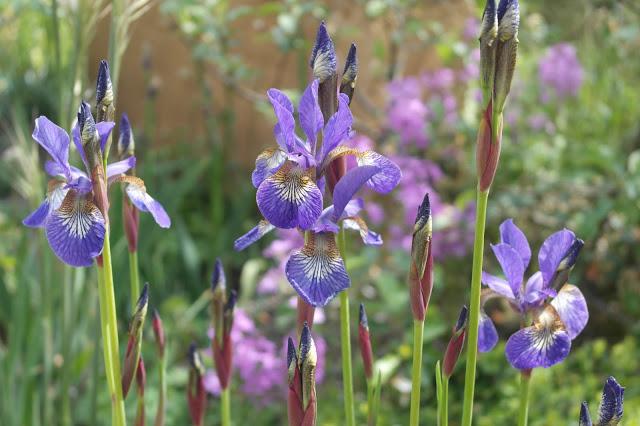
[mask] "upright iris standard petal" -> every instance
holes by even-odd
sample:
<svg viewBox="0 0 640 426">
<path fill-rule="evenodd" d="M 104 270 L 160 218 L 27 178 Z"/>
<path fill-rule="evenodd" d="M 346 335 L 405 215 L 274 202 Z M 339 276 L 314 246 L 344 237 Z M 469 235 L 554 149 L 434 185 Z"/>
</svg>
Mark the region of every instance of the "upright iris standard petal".
<svg viewBox="0 0 640 426">
<path fill-rule="evenodd" d="M 554 297 L 558 294 L 554 289 L 545 287 L 543 282 L 542 273 L 538 271 L 530 277 L 525 285 L 525 289 L 522 302 L 528 307 L 535 307 L 541 305 L 542 302 L 549 297 Z"/>
<path fill-rule="evenodd" d="M 554 306 L 548 305 L 541 313 L 532 326 L 521 329 L 510 337 L 506 345 L 505 351 L 507 359 L 513 367 L 523 370 L 539 367 L 547 368 L 560 362 L 566 358 L 571 348 L 571 339 Z"/>
<path fill-rule="evenodd" d="M 509 299 L 514 300 L 516 298 L 510 285 L 507 281 L 503 279 L 487 273 L 483 271 L 481 277 L 482 283 L 486 285 L 494 291 L 499 294 Z"/>
<path fill-rule="evenodd" d="M 257 225 L 245 234 L 235 240 L 234 245 L 234 249 L 240 252 L 260 239 L 275 228 L 272 224 L 265 220 L 261 220 Z"/>
<path fill-rule="evenodd" d="M 271 223 L 277 227 L 285 229 L 299 227 L 306 230 L 311 228 L 322 212 L 322 194 L 311 177 L 309 171 L 302 168 L 292 162 L 288 161 L 273 175 L 269 177 L 259 186 L 256 196 L 258 206 L 263 216 Z"/>
<path fill-rule="evenodd" d="M 350 217 L 343 220 L 343 228 L 358 231 L 365 245 L 382 245 L 383 243 L 382 237 L 377 233 L 370 230 L 366 222 L 362 218 L 355 216 L 357 217 Z"/>
<path fill-rule="evenodd" d="M 146 188 L 143 181 L 139 178 L 134 176 L 121 176 L 115 179 L 115 182 L 121 182 L 125 184 L 125 192 L 133 204 L 141 211 L 150 213 L 158 225 L 163 228 L 169 228 L 171 224 L 170 218 L 160 203 L 154 199 L 146 192 Z"/>
<path fill-rule="evenodd" d="M 501 238 L 501 242 L 510 245 L 519 254 L 522 259 L 525 270 L 528 266 L 531 258 L 531 250 L 527 239 L 524 233 L 517 227 L 512 219 L 507 219 L 500 225 L 499 229 Z"/>
<path fill-rule="evenodd" d="M 299 105 L 299 117 L 300 125 L 307 137 L 310 143 L 310 148 L 311 152 L 315 152 L 315 147 L 317 138 L 317 134 L 323 127 L 324 123 L 323 116 L 318 103 L 318 80 L 313 80 L 313 81 L 302 94 Z"/>
<path fill-rule="evenodd" d="M 614 377 L 609 377 L 605 383 L 599 408 L 598 413 L 599 420 L 597 425 L 604 426 L 614 426 L 618 424 L 623 417 L 624 388 L 618 383 Z"/>
<path fill-rule="evenodd" d="M 252 183 L 257 189 L 264 180 L 275 173 L 283 165 L 287 158 L 286 152 L 278 148 L 272 148 L 264 151 L 256 158 L 254 171 L 252 173 Z"/>
<path fill-rule="evenodd" d="M 524 265 L 520 256 L 513 247 L 507 244 L 502 243 L 491 246 L 495 256 L 501 266 L 503 272 L 516 298 L 519 296 L 524 275 Z"/>
<path fill-rule="evenodd" d="M 41 116 L 36 119 L 35 126 L 32 136 L 47 152 L 64 173 L 65 177 L 70 181 L 70 171 L 68 154 L 70 142 L 69 137 L 65 130 L 61 128 L 52 122 L 45 116 Z"/>
<path fill-rule="evenodd" d="M 374 175 L 381 170 L 375 166 L 361 166 L 350 170 L 339 180 L 334 189 L 333 194 L 333 201 L 334 209 L 333 216 L 335 222 L 342 214 L 345 208 L 349 202 L 362 186 Z"/>
<path fill-rule="evenodd" d="M 75 190 L 70 190 L 65 197 L 59 208 L 51 213 L 45 224 L 45 228 L 47 239 L 54 253 L 63 261 L 72 266 L 91 266 L 94 258 L 102 252 L 105 232 L 105 226 L 104 219 L 99 210 L 87 196 L 79 195 Z"/>
<path fill-rule="evenodd" d="M 559 265 L 573 244 L 576 237 L 572 231 L 564 229 L 549 236 L 543 243 L 539 251 L 538 260 L 541 273 L 542 272 L 545 285 L 549 285 Z"/>
<path fill-rule="evenodd" d="M 102 122 L 96 123 L 96 129 L 98 133 L 100 140 L 100 147 L 102 152 L 104 152 L 107 141 L 115 125 L 115 122 L 106 122 Z"/>
<path fill-rule="evenodd" d="M 577 287 L 566 283 L 551 302 L 565 326 L 570 338 L 575 339 L 585 327 L 588 321 L 589 317 L 588 309 L 586 301 L 583 295 Z"/>
<path fill-rule="evenodd" d="M 402 177 L 402 173 L 399 167 L 392 161 L 386 157 L 373 151 L 363 151 L 356 156 L 358 166 L 371 165 L 378 167 L 381 170 L 369 180 L 366 184 L 368 187 L 381 194 L 386 194 L 392 191 L 398 184 Z"/>
<path fill-rule="evenodd" d="M 49 182 L 49 187 L 45 199 L 38 208 L 26 217 L 23 221 L 23 225 L 30 227 L 40 227 L 44 226 L 46 220 L 53 211 L 58 209 L 67 194 L 68 190 L 65 186 L 64 182 L 53 180 Z"/>
<path fill-rule="evenodd" d="M 345 266 L 336 244 L 334 233 L 309 233 L 303 248 L 294 252 L 288 261 L 286 267 L 286 276 L 293 287 L 306 302 L 314 306 L 324 306 L 341 291 L 347 289 L 350 285 L 350 279 L 346 272 Z"/>
<path fill-rule="evenodd" d="M 484 311 L 480 311 L 480 319 L 478 329 L 478 350 L 483 353 L 491 351 L 496 345 L 499 339 L 496 328 L 492 321 L 487 315 Z"/>
<path fill-rule="evenodd" d="M 274 133 L 281 148 L 287 152 L 291 152 L 293 149 L 295 141 L 295 121 L 293 115 L 293 105 L 290 99 L 281 90 L 271 88 L 267 91 L 267 95 L 273 107 L 273 109 L 277 119 L 277 123 L 274 129 Z"/>
<path fill-rule="evenodd" d="M 337 112 L 329 119 L 325 127 L 324 131 L 322 147 L 322 155 L 318 162 L 320 162 L 335 148 L 343 141 L 349 138 L 353 121 L 353 117 L 349 107 L 349 102 L 348 97 L 344 94 L 340 94 L 338 101 L 339 104 Z"/>
</svg>

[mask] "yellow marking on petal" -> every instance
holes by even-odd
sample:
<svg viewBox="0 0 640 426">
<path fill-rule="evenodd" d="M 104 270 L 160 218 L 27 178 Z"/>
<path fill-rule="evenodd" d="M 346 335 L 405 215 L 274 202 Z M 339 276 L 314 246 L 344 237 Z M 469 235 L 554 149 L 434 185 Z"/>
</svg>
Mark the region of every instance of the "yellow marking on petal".
<svg viewBox="0 0 640 426">
<path fill-rule="evenodd" d="M 534 330 L 533 335 L 534 348 L 539 351 L 544 350 L 550 346 L 553 342 L 557 333 L 565 332 L 565 327 L 558 313 L 554 307 L 549 303 L 536 319 L 533 325 Z"/>
<path fill-rule="evenodd" d="M 335 239 L 335 234 L 331 233 L 315 234 L 311 232 L 301 252 L 306 258 L 304 262 L 304 274 L 312 280 L 319 281 L 329 275 L 335 268 L 340 258 L 340 254 Z"/>
<path fill-rule="evenodd" d="M 357 149 L 345 146 L 338 146 L 328 153 L 326 157 L 321 166 L 322 171 L 333 161 L 338 158 L 348 155 L 352 155 L 358 157 L 361 153 Z"/>
<path fill-rule="evenodd" d="M 120 175 L 114 179 L 114 182 L 116 182 L 128 184 L 133 185 L 140 188 L 141 189 L 146 192 L 146 188 L 143 180 L 140 178 L 136 176 L 126 175 Z"/>
<path fill-rule="evenodd" d="M 313 170 L 306 170 L 299 167 L 293 162 L 288 161 L 273 175 L 269 178 L 276 186 L 276 195 L 281 199 L 296 204 L 300 204 L 312 190 L 315 183 L 313 182 L 312 175 Z"/>
</svg>

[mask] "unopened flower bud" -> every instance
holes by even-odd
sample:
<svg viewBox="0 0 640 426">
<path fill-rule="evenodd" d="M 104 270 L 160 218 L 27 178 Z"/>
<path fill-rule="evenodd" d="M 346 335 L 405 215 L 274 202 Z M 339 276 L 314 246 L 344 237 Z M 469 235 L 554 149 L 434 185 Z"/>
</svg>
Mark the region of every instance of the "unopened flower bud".
<svg viewBox="0 0 640 426">
<path fill-rule="evenodd" d="M 300 340 L 299 361 L 299 368 L 301 372 L 302 378 L 303 408 L 306 409 L 311 401 L 315 399 L 315 371 L 317 363 L 317 351 L 309 327 L 305 324 Z"/>
<path fill-rule="evenodd" d="M 223 334 L 224 326 L 224 321 L 223 317 L 224 313 L 224 307 L 227 301 L 226 288 L 226 281 L 223 266 L 221 260 L 217 258 L 214 265 L 214 269 L 212 274 L 211 281 L 212 300 L 211 309 L 213 326 L 215 331 L 215 337 L 218 341 L 220 345 Z"/>
<path fill-rule="evenodd" d="M 319 84 L 318 91 L 318 104 L 322 112 L 325 124 L 336 111 L 338 106 L 337 93 L 337 63 L 335 49 L 333 42 L 327 31 L 326 25 L 323 21 L 318 29 L 315 45 L 311 54 L 310 65 L 312 69 L 313 78 L 318 80 Z"/>
<path fill-rule="evenodd" d="M 501 142 L 502 136 L 503 118 L 502 114 L 496 115 L 496 122 L 493 121 L 492 112 L 492 103 L 490 102 L 487 109 L 483 112 L 479 126 L 476 145 L 476 161 L 478 180 L 478 189 L 482 192 L 487 191 L 492 184 L 496 173 L 501 151 Z M 493 126 L 497 126 L 494 132 Z"/>
<path fill-rule="evenodd" d="M 360 306 L 359 317 L 359 327 L 358 329 L 360 350 L 365 372 L 366 379 L 369 381 L 373 378 L 373 356 L 369 330 L 368 321 L 364 305 L 361 302 Z"/>
<path fill-rule="evenodd" d="M 163 357 L 165 349 L 165 337 L 163 325 L 161 318 L 157 309 L 154 309 L 152 315 L 152 326 L 154 333 L 156 344 L 158 349 L 159 357 Z"/>
<path fill-rule="evenodd" d="M 495 76 L 496 58 L 496 39 L 498 35 L 498 21 L 496 0 L 487 0 L 483 14 L 481 23 L 479 41 L 480 39 L 480 85 L 483 92 L 483 96 L 484 100 L 483 105 L 485 109 L 492 97 Z"/>
<path fill-rule="evenodd" d="M 603 390 L 598 412 L 598 425 L 614 426 L 619 424 L 623 416 L 624 391 L 625 389 L 618 383 L 614 377 L 609 377 L 606 381 Z"/>
<path fill-rule="evenodd" d="M 96 90 L 96 101 L 97 105 L 101 105 L 108 106 L 112 104 L 114 99 L 113 89 L 111 80 L 110 75 L 110 71 L 108 63 L 106 60 L 101 60 L 99 67 L 97 79 Z"/>
<path fill-rule="evenodd" d="M 89 145 L 94 143 L 99 137 L 96 128 L 96 124 L 92 114 L 90 105 L 86 102 L 82 101 L 77 114 L 78 126 L 80 132 L 81 138 L 82 143 L 86 150 Z"/>
<path fill-rule="evenodd" d="M 443 362 L 442 373 L 446 378 L 450 378 L 461 353 L 464 344 L 468 315 L 468 308 L 464 305 L 461 310 L 451 338 L 446 349 Z"/>
<path fill-rule="evenodd" d="M 295 378 L 295 373 L 298 366 L 298 361 L 296 352 L 296 348 L 292 338 L 289 336 L 287 343 L 287 359 L 288 379 L 288 383 L 291 387 Z"/>
<path fill-rule="evenodd" d="M 237 303 L 237 294 L 236 290 L 231 290 L 226 304 L 224 308 L 224 311 L 223 315 L 224 319 L 224 330 L 225 334 L 230 333 L 232 328 L 233 322 L 233 315 L 236 303 Z"/>
<path fill-rule="evenodd" d="M 493 107 L 496 113 L 502 114 L 507 96 L 510 90 L 516 63 L 518 46 L 519 9 L 518 0 L 501 0 L 498 9 L 498 18 L 499 22 L 498 37 L 498 41 L 496 49 L 496 58 Z"/>
<path fill-rule="evenodd" d="M 580 415 L 579 422 L 579 426 L 593 426 L 593 424 L 589 413 L 588 406 L 586 402 L 583 402 L 581 405 Z"/>
<path fill-rule="evenodd" d="M 206 395 L 203 382 L 203 378 L 205 370 L 199 354 L 196 347 L 195 343 L 192 343 L 189 348 L 188 357 L 190 367 L 187 391 L 187 397 L 190 415 L 193 423 L 196 426 L 200 426 L 203 424 L 203 420 L 206 407 Z"/>
<path fill-rule="evenodd" d="M 335 49 L 333 42 L 326 29 L 326 25 L 323 21 L 318 29 L 315 44 L 311 55 L 310 64 L 313 71 L 313 77 L 319 80 L 319 83 L 322 83 L 333 76 L 337 75 L 337 63 Z"/>
<path fill-rule="evenodd" d="M 413 315 L 416 320 L 423 321 L 425 317 L 431 293 L 433 282 L 433 258 L 431 250 L 432 230 L 432 221 L 429 197 L 427 192 L 418 210 L 414 227 L 413 233 L 411 253 L 411 263 L 409 275 L 410 299 Z"/>
<path fill-rule="evenodd" d="M 568 282 L 569 275 L 576 263 L 581 250 L 584 245 L 584 241 L 578 238 L 576 238 L 566 252 L 559 264 L 551 281 L 550 287 L 557 289 L 559 289 Z"/>
<path fill-rule="evenodd" d="M 133 132 L 127 114 L 123 113 L 121 118 L 119 130 L 118 151 L 118 155 L 122 160 L 127 156 L 133 156 L 135 152 L 135 145 Z"/>
<path fill-rule="evenodd" d="M 122 375 L 122 384 L 123 396 L 126 397 L 130 388 L 131 383 L 136 373 L 140 358 L 142 343 L 143 326 L 147 311 L 148 305 L 148 283 L 145 284 L 136 304 L 136 308 L 131 321 L 129 329 L 129 337 Z"/>
<path fill-rule="evenodd" d="M 355 90 L 358 72 L 358 67 L 356 47 L 355 43 L 352 43 L 347 56 L 340 86 L 340 92 L 347 95 L 349 99 L 349 104 L 351 103 Z"/>
</svg>

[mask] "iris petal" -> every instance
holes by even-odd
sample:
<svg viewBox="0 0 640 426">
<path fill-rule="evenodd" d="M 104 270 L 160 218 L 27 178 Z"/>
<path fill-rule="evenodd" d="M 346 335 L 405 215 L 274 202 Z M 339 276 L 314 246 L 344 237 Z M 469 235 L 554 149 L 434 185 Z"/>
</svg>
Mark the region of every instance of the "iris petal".
<svg viewBox="0 0 640 426">
<path fill-rule="evenodd" d="M 271 223 L 277 227 L 285 229 L 299 227 L 306 230 L 311 228 L 322 212 L 322 194 L 311 178 L 308 171 L 291 162 L 286 162 L 275 174 L 269 177 L 259 186 L 256 196 L 258 206 L 263 216 Z"/>
<path fill-rule="evenodd" d="M 510 245 L 502 243 L 501 244 L 493 245 L 491 247 L 511 288 L 515 297 L 519 297 L 524 274 L 524 265 L 520 256 Z"/>
<path fill-rule="evenodd" d="M 310 233 L 303 248 L 294 252 L 289 259 L 286 266 L 286 276 L 293 287 L 306 302 L 314 306 L 324 306 L 341 291 L 347 289 L 350 285 L 350 280 L 335 242 L 335 233 Z"/>
<path fill-rule="evenodd" d="M 588 310 L 585 298 L 577 287 L 566 283 L 551 302 L 562 320 L 571 339 L 575 339 L 585 327 L 589 318 Z"/>
<path fill-rule="evenodd" d="M 552 306 L 548 305 L 536 320 L 533 326 L 524 328 L 513 334 L 509 339 L 506 345 L 505 351 L 507 359 L 514 368 L 521 369 L 530 369 L 538 367 L 547 368 L 560 362 L 566 358 L 571 348 L 571 340 L 557 312 Z"/>
<path fill-rule="evenodd" d="M 522 259 L 525 269 L 526 269 L 529 264 L 531 257 L 531 250 L 527 239 L 524 233 L 517 227 L 512 219 L 507 219 L 499 227 L 501 239 L 501 242 L 512 246 Z"/>
<path fill-rule="evenodd" d="M 136 157 L 131 156 L 123 160 L 113 163 L 107 165 L 107 179 L 120 175 L 135 167 L 136 163 Z"/>
<path fill-rule="evenodd" d="M 550 297 L 555 297 L 557 294 L 554 289 L 549 288 L 545 288 L 541 272 L 539 271 L 530 277 L 525 285 L 525 289 L 523 298 L 523 302 L 529 307 L 540 306 L 544 300 Z"/>
<path fill-rule="evenodd" d="M 70 144 L 69 137 L 65 130 L 53 123 L 46 116 L 41 116 L 36 119 L 35 126 L 32 136 L 47 152 L 58 166 L 68 180 L 70 180 L 70 170 L 68 157 Z"/>
<path fill-rule="evenodd" d="M 480 316 L 478 330 L 478 350 L 483 353 L 491 351 L 496 345 L 499 339 L 496 328 L 492 321 L 484 311 L 481 311 Z"/>
<path fill-rule="evenodd" d="M 623 414 L 623 409 L 624 389 L 613 377 L 609 377 L 605 383 L 598 412 L 599 420 L 598 424 L 604 426 L 614 426 L 618 424 L 622 418 Z"/>
<path fill-rule="evenodd" d="M 154 199 L 146 192 L 146 188 L 143 181 L 138 177 L 122 175 L 113 180 L 116 182 L 121 182 L 125 184 L 125 191 L 133 204 L 141 211 L 150 213 L 158 225 L 163 228 L 169 228 L 171 225 L 171 220 L 162 205 Z"/>
<path fill-rule="evenodd" d="M 494 291 L 499 294 L 513 300 L 515 297 L 511 288 L 511 287 L 507 281 L 503 279 L 487 273 L 483 271 L 481 276 L 482 280 L 482 283 L 486 285 Z"/>
<path fill-rule="evenodd" d="M 586 401 L 581 404 L 580 416 L 579 421 L 579 426 L 593 426 L 593 425 L 589 412 L 588 407 Z"/>
<path fill-rule="evenodd" d="M 317 138 L 317 134 L 322 128 L 324 124 L 323 116 L 318 103 L 318 80 L 314 80 L 307 88 L 302 95 L 299 104 L 299 119 L 301 128 L 305 133 L 310 143 L 311 152 L 314 152 Z"/>
<path fill-rule="evenodd" d="M 59 181 L 52 180 L 49 184 L 49 189 L 45 198 L 38 208 L 26 217 L 23 221 L 23 225 L 30 227 L 42 227 L 51 212 L 59 208 L 67 193 L 68 189 L 64 187 L 64 183 Z"/>
<path fill-rule="evenodd" d="M 379 172 L 379 168 L 375 166 L 361 166 L 350 170 L 341 178 L 335 186 L 333 193 L 333 202 L 334 208 L 333 219 L 337 221 L 342 214 L 345 208 L 349 202 L 362 186 L 374 175 Z"/>
<path fill-rule="evenodd" d="M 45 224 L 45 229 L 48 242 L 54 252 L 63 262 L 75 267 L 92 266 L 94 258 L 102 252 L 105 232 L 104 218 L 98 209 L 88 197 L 80 195 L 75 190 L 70 190 L 65 197 L 59 208 L 52 212 Z"/>
<path fill-rule="evenodd" d="M 353 117 L 349 108 L 349 103 L 348 98 L 345 94 L 340 94 L 339 99 L 339 104 L 337 112 L 329 119 L 325 127 L 324 131 L 322 147 L 322 155 L 319 162 L 321 163 L 329 153 L 343 141 L 349 138 L 352 124 L 353 122 Z"/>
<path fill-rule="evenodd" d="M 382 194 L 386 194 L 392 191 L 398 184 L 402 177 L 402 173 L 399 167 L 392 161 L 386 157 L 373 151 L 362 151 L 357 157 L 357 162 L 359 166 L 368 165 L 372 165 L 378 167 L 380 171 L 369 179 L 366 184 L 369 187 L 375 191 Z"/>
<path fill-rule="evenodd" d="M 382 237 L 378 233 L 374 232 L 369 229 L 367 223 L 361 218 L 356 216 L 344 219 L 343 224 L 343 228 L 358 231 L 365 245 L 382 245 L 383 243 Z"/>
<path fill-rule="evenodd" d="M 293 105 L 290 99 L 282 91 L 275 89 L 269 89 L 267 92 L 268 97 L 273 107 L 277 119 L 277 123 L 274 128 L 274 133 L 281 148 L 287 152 L 291 152 L 293 150 L 295 138 L 295 121 L 293 115 Z"/>
<path fill-rule="evenodd" d="M 544 241 L 539 251 L 538 257 L 540 270 L 542 272 L 545 285 L 549 285 L 560 263 L 576 238 L 574 232 L 564 229 L 553 234 Z"/>
<path fill-rule="evenodd" d="M 287 157 L 285 152 L 278 148 L 264 150 L 256 159 L 255 164 L 255 168 L 252 174 L 252 183 L 256 189 L 262 183 L 267 178 L 275 173 L 282 165 L 286 161 Z"/>
<path fill-rule="evenodd" d="M 261 220 L 257 225 L 245 234 L 235 240 L 234 245 L 234 249 L 240 252 L 260 239 L 275 228 L 272 224 L 265 220 Z"/>
</svg>

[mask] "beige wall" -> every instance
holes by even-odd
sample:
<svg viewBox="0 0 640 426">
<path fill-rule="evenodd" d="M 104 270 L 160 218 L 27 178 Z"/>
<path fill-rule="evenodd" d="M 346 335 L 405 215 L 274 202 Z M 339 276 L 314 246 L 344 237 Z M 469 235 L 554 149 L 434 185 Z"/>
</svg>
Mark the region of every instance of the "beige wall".
<svg viewBox="0 0 640 426">
<path fill-rule="evenodd" d="M 143 52 L 148 51 L 151 57 L 153 79 L 158 87 L 155 109 L 157 116 L 157 137 L 155 143 L 189 142 L 185 138 L 204 134 L 204 122 L 200 86 L 188 44 L 169 16 L 163 15 L 157 5 L 132 26 L 131 41 L 124 57 L 118 93 L 118 112 L 126 111 L 137 128 L 142 124 L 144 100 L 146 90 L 142 65 Z M 360 67 L 357 92 L 361 95 L 365 93 L 370 106 L 378 110 L 384 106 L 384 87 L 387 62 L 375 58 L 371 38 L 381 39 L 388 45 L 392 28 L 398 27 L 398 19 L 390 14 L 372 21 L 365 17 L 360 3 L 331 1 L 328 8 L 333 12 L 327 21 L 339 54 L 339 60 L 343 60 L 351 41 L 357 42 Z M 273 23 L 273 19 L 242 18 L 235 26 L 236 47 L 234 52 L 242 56 L 252 69 L 260 70 L 256 79 L 244 83 L 252 92 L 261 95 L 270 87 L 297 88 L 295 54 L 283 55 L 272 42 L 268 32 Z M 250 164 L 261 149 L 273 143 L 271 136 L 272 120 L 254 109 L 253 103 L 242 96 L 236 96 L 233 103 L 236 116 L 233 152 L 236 159 L 246 164 Z M 444 1 L 428 0 L 414 13 L 426 22 L 434 21 L 460 32 L 465 19 L 472 14 L 470 5 L 463 0 Z M 404 45 L 399 62 L 403 64 L 401 72 L 406 75 L 438 66 L 434 50 L 412 39 Z M 92 50 L 96 54 L 91 63 L 90 76 L 95 76 L 99 59 L 107 56 L 108 19 L 104 19 Z M 379 128 L 379 121 L 363 101 L 364 97 L 356 95 L 354 112 L 363 129 Z M 218 106 L 222 93 L 222 87 L 211 67 L 206 71 Z M 309 41 L 313 40 L 318 21 L 308 16 L 303 25 Z M 260 4 L 258 0 L 249 0 L 241 4 Z"/>
</svg>

